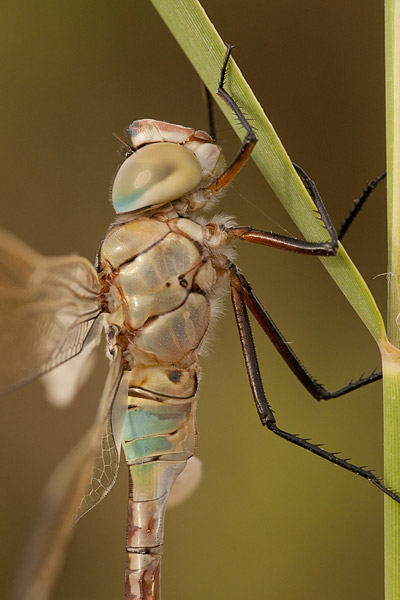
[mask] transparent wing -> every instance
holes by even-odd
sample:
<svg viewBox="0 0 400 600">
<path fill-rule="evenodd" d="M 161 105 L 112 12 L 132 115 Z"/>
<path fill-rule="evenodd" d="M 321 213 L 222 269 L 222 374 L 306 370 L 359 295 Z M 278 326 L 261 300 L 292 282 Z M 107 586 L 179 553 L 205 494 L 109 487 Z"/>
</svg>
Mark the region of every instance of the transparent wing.
<svg viewBox="0 0 400 600">
<path fill-rule="evenodd" d="M 114 485 L 118 472 L 121 446 L 123 430 L 128 407 L 128 384 L 129 374 L 126 374 L 122 379 L 113 403 L 112 412 L 108 415 L 103 432 L 101 442 L 94 460 L 91 477 L 83 497 L 76 513 L 76 520 L 78 520 L 85 514 L 99 503 Z"/>
<path fill-rule="evenodd" d="M 104 314 L 100 314 L 96 319 L 90 331 L 89 335 L 85 340 L 82 350 L 76 356 L 52 369 L 40 377 L 40 381 L 44 388 L 47 400 L 54 406 L 61 408 L 68 406 L 74 399 L 78 392 L 88 379 L 94 369 L 96 355 L 95 351 L 101 340 L 101 332 L 104 327 Z"/>
<path fill-rule="evenodd" d="M 66 550 L 72 534 L 72 527 L 76 517 L 76 513 L 93 472 L 95 457 L 102 454 L 103 440 L 108 436 L 109 416 L 115 400 L 121 396 L 118 391 L 123 373 L 121 354 L 118 350 L 109 371 L 94 423 L 80 442 L 55 470 L 46 486 L 42 497 L 39 515 L 32 534 L 23 553 L 15 579 L 12 600 L 45 600 L 49 599 L 65 558 Z M 107 450 L 115 457 L 115 443 L 108 437 Z M 113 473 L 118 467 L 118 460 L 110 459 Z M 110 474 L 107 492 L 116 478 Z M 118 413 L 118 407 L 114 411 Z"/>
<path fill-rule="evenodd" d="M 1 326 L 0 347 L 0 393 L 30 381 L 76 355 L 81 351 L 96 318 L 101 312 L 100 298 L 101 288 L 95 268 L 85 259 L 77 256 L 47 258 L 37 253 L 14 236 L 0 228 L 0 322 Z"/>
<path fill-rule="evenodd" d="M 179 474 L 172 488 L 168 499 L 167 508 L 171 508 L 179 505 L 187 499 L 192 494 L 199 484 L 202 478 L 202 463 L 200 459 L 195 456 L 188 459 L 185 469 Z"/>
</svg>

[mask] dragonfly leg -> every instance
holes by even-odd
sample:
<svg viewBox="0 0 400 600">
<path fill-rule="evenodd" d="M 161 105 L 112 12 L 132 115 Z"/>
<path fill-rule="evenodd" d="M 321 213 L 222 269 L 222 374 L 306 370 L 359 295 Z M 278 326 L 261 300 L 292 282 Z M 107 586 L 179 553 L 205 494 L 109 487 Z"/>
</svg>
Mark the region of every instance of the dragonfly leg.
<svg viewBox="0 0 400 600">
<path fill-rule="evenodd" d="M 313 453 L 325 459 L 370 481 L 391 498 L 400 503 L 400 496 L 385 486 L 377 476 L 371 471 L 353 464 L 324 449 L 319 445 L 297 435 L 286 432 L 277 426 L 276 419 L 267 399 L 264 390 L 247 310 L 244 290 L 236 273 L 236 267 L 232 266 L 231 271 L 231 296 L 247 371 L 255 403 L 261 422 L 271 431 L 280 437 Z"/>
<path fill-rule="evenodd" d="M 250 227 L 234 227 L 226 229 L 232 238 L 238 238 L 250 242 L 274 247 L 298 253 L 322 256 L 328 256 L 337 255 L 338 243 L 343 237 L 374 189 L 386 176 L 386 171 L 369 182 L 362 194 L 355 202 L 353 207 L 337 234 L 335 230 L 318 191 L 315 184 L 301 167 L 292 162 L 295 169 L 312 198 L 322 221 L 330 237 L 330 241 L 320 242 L 310 242 L 282 235 L 255 229 Z M 227 49 L 221 72 L 217 93 L 234 113 L 245 130 L 246 134 L 236 156 L 230 165 L 209 185 L 208 189 L 214 193 L 222 189 L 232 181 L 249 157 L 257 141 L 256 134 L 240 108 L 224 87 L 225 76 L 233 46 L 226 44 Z M 206 100 L 208 112 L 210 135 L 216 139 L 211 96 L 206 88 Z"/>
<path fill-rule="evenodd" d="M 315 205 L 326 230 L 330 236 L 330 240 L 319 242 L 310 242 L 291 237 L 256 229 L 251 227 L 235 227 L 225 228 L 230 238 L 237 238 L 249 242 L 273 247 L 297 253 L 320 256 L 332 256 L 336 255 L 338 247 L 338 238 L 334 227 L 332 223 L 315 184 L 300 166 L 293 163 L 294 168 L 301 178 Z"/>
<path fill-rule="evenodd" d="M 243 166 L 249 157 L 257 141 L 256 135 L 252 127 L 237 104 L 225 89 L 224 84 L 227 67 L 233 46 L 226 44 L 227 49 L 221 72 L 217 94 L 228 106 L 234 113 L 245 130 L 246 134 L 244 138 L 237 154 L 229 166 L 217 177 L 210 184 L 207 189 L 214 193 L 222 189 L 231 182 Z"/>
<path fill-rule="evenodd" d="M 320 400 L 327 400 L 341 396 L 382 378 L 382 372 L 374 372 L 365 377 L 362 377 L 332 392 L 327 390 L 309 373 L 295 353 L 254 292 L 249 282 L 244 276 L 236 267 L 231 267 L 231 278 L 232 284 L 237 290 L 241 290 L 245 303 L 286 363 L 302 384 L 315 399 Z"/>
<path fill-rule="evenodd" d="M 235 227 L 227 228 L 228 235 L 232 238 L 236 238 L 253 243 L 270 246 L 297 253 L 321 256 L 329 256 L 337 254 L 338 241 L 341 241 L 360 211 L 363 206 L 379 183 L 386 177 L 386 171 L 382 173 L 374 179 L 369 182 L 359 198 L 355 201 L 352 209 L 337 233 L 334 228 L 315 184 L 309 177 L 302 168 L 292 162 L 295 169 L 298 173 L 310 194 L 319 212 L 321 219 L 332 240 L 325 242 L 309 242 L 286 236 L 249 227 Z"/>
<path fill-rule="evenodd" d="M 325 242 L 309 242 L 247 227 L 228 228 L 228 231 L 233 238 L 237 237 L 254 243 L 265 244 L 300 253 L 327 256 L 335 255 L 338 247 L 338 241 L 336 233 L 315 184 L 299 166 L 293 163 L 294 168 L 302 180 L 313 200 L 322 221 L 331 239 Z M 257 141 L 256 134 L 240 108 L 224 87 L 226 72 L 233 46 L 226 44 L 227 49 L 221 72 L 217 95 L 221 97 L 237 118 L 244 128 L 246 133 L 238 152 L 231 164 L 209 185 L 208 189 L 213 193 L 222 189 L 232 181 L 248 159 Z"/>
<path fill-rule="evenodd" d="M 366 187 L 363 191 L 359 198 L 355 200 L 354 205 L 343 223 L 340 228 L 338 234 L 338 238 L 340 242 L 346 233 L 363 206 L 373 191 L 382 180 L 386 178 L 386 171 L 385 171 L 372 180 L 368 182 Z"/>
</svg>

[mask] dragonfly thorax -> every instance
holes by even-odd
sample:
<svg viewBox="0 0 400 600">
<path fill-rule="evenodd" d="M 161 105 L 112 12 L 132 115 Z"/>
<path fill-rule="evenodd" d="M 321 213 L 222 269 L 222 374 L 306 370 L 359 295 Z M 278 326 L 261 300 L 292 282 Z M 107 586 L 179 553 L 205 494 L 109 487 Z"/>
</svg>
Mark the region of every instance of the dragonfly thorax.
<svg viewBox="0 0 400 600">
<path fill-rule="evenodd" d="M 129 129 L 131 136 L 133 153 L 127 158 L 118 171 L 112 188 L 112 200 L 114 208 L 118 214 L 137 212 L 143 212 L 177 204 L 181 213 L 190 213 L 206 206 L 215 194 L 208 189 L 210 183 L 222 172 L 225 163 L 220 149 L 205 132 L 154 120 L 145 119 L 133 122 Z"/>
<path fill-rule="evenodd" d="M 189 219 L 178 217 L 171 219 L 148 218 L 139 215 L 128 222 L 116 225 L 109 231 L 102 242 L 99 258 L 99 269 L 106 284 L 109 303 L 109 326 L 126 336 L 135 346 L 136 360 L 143 352 L 147 357 L 140 356 L 140 360 L 146 363 L 156 358 L 156 362 L 170 361 L 164 355 L 172 356 L 171 363 L 190 363 L 198 359 L 192 354 L 198 348 L 210 320 L 209 303 L 218 291 L 226 277 L 227 258 L 224 249 L 229 253 L 226 240 L 219 239 L 222 234 L 210 234 L 209 229 Z M 170 325 L 176 332 L 171 339 L 174 350 L 150 350 L 149 331 L 153 331 L 154 342 L 159 345 L 161 339 L 166 345 L 166 330 Z M 221 247 L 215 247 L 209 242 L 217 236 Z M 139 342 L 145 336 L 146 343 Z M 187 324 L 192 321 L 197 325 Z M 196 320 L 192 314 L 196 313 Z"/>
</svg>

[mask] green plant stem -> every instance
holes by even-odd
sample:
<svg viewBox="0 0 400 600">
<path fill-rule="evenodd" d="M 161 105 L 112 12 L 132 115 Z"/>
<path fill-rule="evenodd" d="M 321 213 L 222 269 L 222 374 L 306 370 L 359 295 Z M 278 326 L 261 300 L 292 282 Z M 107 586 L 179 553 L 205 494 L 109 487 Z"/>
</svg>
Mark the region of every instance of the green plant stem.
<svg viewBox="0 0 400 600">
<path fill-rule="evenodd" d="M 399 288 L 400 276 L 400 0 L 386 0 L 385 9 L 386 96 L 387 163 L 388 217 L 388 338 L 393 347 L 389 346 L 383 349 L 384 387 L 384 435 L 385 483 L 396 490 L 400 490 L 400 363 L 398 350 L 400 339 L 400 331 L 396 320 L 400 313 L 400 293 Z M 385 587 L 387 600 L 398 600 L 400 596 L 400 506 L 385 498 Z"/>
<path fill-rule="evenodd" d="M 315 241 L 326 239 L 326 234 L 315 214 L 315 207 L 297 174 L 281 142 L 233 59 L 229 65 L 226 81 L 228 89 L 246 115 L 250 115 L 258 137 L 258 141 L 252 157 L 274 191 L 306 239 Z M 243 138 L 243 130 L 228 108 L 215 94 L 225 51 L 225 45 L 197 0 L 151 0 L 154 6 L 219 104 L 221 109 L 240 137 Z M 384 338 L 385 333 L 383 320 L 367 285 L 342 247 L 340 247 L 337 258 L 321 259 L 323 264 L 354 308 L 372 335 L 378 342 Z"/>
<path fill-rule="evenodd" d="M 400 0 L 386 0 L 386 70 L 388 197 L 389 257 L 388 324 L 390 343 L 386 339 L 383 321 L 368 287 L 341 246 L 337 258 L 321 259 L 325 267 L 336 282 L 379 345 L 383 357 L 385 406 L 384 411 L 385 437 L 385 483 L 400 492 L 400 353 L 397 349 L 400 343 L 400 329 L 396 321 L 400 311 Z M 323 231 L 319 222 L 315 219 L 314 208 L 309 196 L 293 169 L 290 160 L 273 128 L 233 60 L 229 67 L 226 82 L 228 89 L 247 115 L 251 115 L 259 140 L 252 157 L 274 191 L 306 238 L 310 240 L 320 240 Z M 151 0 L 155 7 L 214 97 L 225 50 L 223 42 L 197 0 Z M 398 600 L 400 596 L 400 506 L 385 496 L 385 532 L 386 600 Z M 222 101 L 216 98 L 227 119 L 242 138 L 243 133 L 229 110 Z"/>
</svg>

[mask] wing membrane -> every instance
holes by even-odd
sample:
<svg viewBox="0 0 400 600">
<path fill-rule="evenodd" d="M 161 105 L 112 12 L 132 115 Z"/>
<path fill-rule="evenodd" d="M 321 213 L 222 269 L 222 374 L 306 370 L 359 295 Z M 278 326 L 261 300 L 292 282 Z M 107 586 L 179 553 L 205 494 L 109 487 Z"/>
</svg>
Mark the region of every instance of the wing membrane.
<svg viewBox="0 0 400 600">
<path fill-rule="evenodd" d="M 81 499 L 96 468 L 95 456 L 102 456 L 103 440 L 109 433 L 109 416 L 115 400 L 123 395 L 117 393 L 123 373 L 120 353 L 118 350 L 109 372 L 94 423 L 80 442 L 55 470 L 45 488 L 36 525 L 24 551 L 15 580 L 12 600 L 49 600 L 58 575 L 63 563 L 68 544 L 72 535 L 72 528 Z M 113 475 L 108 470 L 107 492 L 112 486 L 119 463 L 113 457 L 120 455 L 115 449 L 115 445 L 112 436 L 108 440 L 107 451 L 109 455 Z"/>
<path fill-rule="evenodd" d="M 128 405 L 128 378 L 126 375 L 122 380 L 112 406 L 112 412 L 108 415 L 103 432 L 98 452 L 95 457 L 93 465 L 91 477 L 76 514 L 76 520 L 78 520 L 85 514 L 99 503 L 114 485 L 118 472 L 123 428 L 125 422 Z"/>
<path fill-rule="evenodd" d="M 168 499 L 167 508 L 171 508 L 179 505 L 182 503 L 192 494 L 199 484 L 202 478 L 202 463 L 200 459 L 195 456 L 191 456 L 188 460 L 185 468 L 178 476 L 172 488 Z"/>
<path fill-rule="evenodd" d="M 0 392 L 6 391 L 28 382 L 78 354 L 84 345 L 96 318 L 101 313 L 101 288 L 95 268 L 85 258 L 74 256 L 48 258 L 37 253 L 10 233 L 0 228 Z"/>
<path fill-rule="evenodd" d="M 90 331 L 89 335 L 85 340 L 83 348 L 76 356 L 44 374 L 39 380 L 44 387 L 47 400 L 53 405 L 60 408 L 67 406 L 73 401 L 78 392 L 88 379 L 92 372 L 95 364 L 96 350 L 101 340 L 101 332 L 105 324 L 104 314 L 100 314 L 95 321 Z"/>
</svg>

